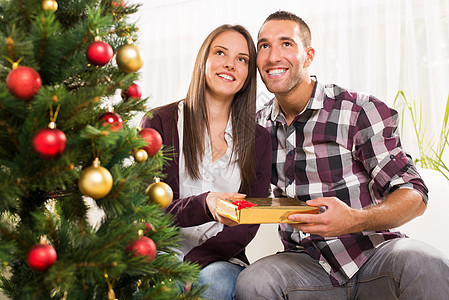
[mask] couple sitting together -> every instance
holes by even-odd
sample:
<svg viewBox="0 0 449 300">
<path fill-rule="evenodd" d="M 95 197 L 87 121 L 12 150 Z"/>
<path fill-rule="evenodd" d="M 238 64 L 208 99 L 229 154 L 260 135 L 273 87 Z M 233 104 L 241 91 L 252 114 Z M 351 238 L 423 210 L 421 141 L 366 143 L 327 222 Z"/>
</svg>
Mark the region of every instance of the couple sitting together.
<svg viewBox="0 0 449 300">
<path fill-rule="evenodd" d="M 182 284 L 184 292 L 201 285 L 208 285 L 203 296 L 210 299 L 449 299 L 449 260 L 432 246 L 409 238 L 393 229 L 420 215 L 425 211 L 428 198 L 427 188 L 412 161 L 402 149 L 397 127 L 398 113 L 373 96 L 348 90 L 333 84 L 324 84 L 308 73 L 315 54 L 308 25 L 299 17 L 289 12 L 279 11 L 270 15 L 261 26 L 255 45 L 248 31 L 242 26 L 222 25 L 210 33 L 199 50 L 186 99 L 152 110 L 153 118 L 143 117 L 141 128 L 153 127 L 162 135 L 164 145 L 173 149 L 174 159 L 165 167 L 166 181 L 174 191 L 174 199 L 166 211 L 175 216 L 183 234 L 182 259 L 200 265 L 199 282 Z M 215 212 L 219 197 L 268 197 L 271 182 L 273 196 L 296 198 L 322 210 L 317 215 L 295 214 L 289 216 L 289 220 L 301 222 L 296 224 L 280 224 L 279 232 L 285 251 L 262 258 L 250 266 L 244 250 L 256 234 L 259 225 L 238 225 Z M 274 98 L 256 113 L 256 69 Z"/>
</svg>

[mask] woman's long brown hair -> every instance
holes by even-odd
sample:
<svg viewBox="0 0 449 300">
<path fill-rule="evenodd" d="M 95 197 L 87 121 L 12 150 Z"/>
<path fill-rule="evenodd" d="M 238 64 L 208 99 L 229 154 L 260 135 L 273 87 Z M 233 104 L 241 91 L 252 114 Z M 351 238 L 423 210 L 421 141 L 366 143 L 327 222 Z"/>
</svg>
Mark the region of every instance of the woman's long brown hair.
<svg viewBox="0 0 449 300">
<path fill-rule="evenodd" d="M 255 129 L 256 125 L 255 121 L 256 105 L 256 51 L 254 43 L 248 31 L 243 27 L 239 25 L 230 25 L 226 24 L 217 28 L 209 34 L 203 43 L 197 55 L 190 85 L 184 102 L 183 150 L 187 172 L 189 176 L 195 179 L 200 179 L 199 165 L 202 161 L 204 154 L 204 142 L 205 133 L 209 134 L 209 123 L 206 105 L 206 88 L 205 67 L 211 44 L 216 37 L 224 32 L 231 31 L 235 31 L 241 34 L 247 41 L 250 57 L 248 65 L 248 76 L 241 90 L 237 92 L 230 107 L 233 139 L 233 157 L 237 157 L 237 161 L 240 168 L 241 178 L 240 192 L 249 193 L 251 184 L 255 179 Z"/>
</svg>

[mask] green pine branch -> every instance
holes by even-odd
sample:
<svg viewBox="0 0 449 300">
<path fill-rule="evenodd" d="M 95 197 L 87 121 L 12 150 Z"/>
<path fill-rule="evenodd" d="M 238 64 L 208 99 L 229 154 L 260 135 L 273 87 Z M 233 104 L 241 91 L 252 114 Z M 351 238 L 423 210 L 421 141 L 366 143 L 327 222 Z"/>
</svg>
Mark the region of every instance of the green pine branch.
<svg viewBox="0 0 449 300">
<path fill-rule="evenodd" d="M 0 288 L 12 299 L 106 299 L 113 291 L 118 299 L 197 299 L 202 289 L 183 295 L 179 293 L 179 286 L 197 279 L 199 267 L 179 260 L 174 251 L 180 240 L 179 229 L 173 225 L 174 218 L 148 199 L 144 192 L 155 176 L 163 178 L 162 167 L 173 157 L 173 149 L 163 149 L 143 163 L 135 163 L 132 152 L 147 145 L 135 129 L 127 123 L 138 113 L 146 113 L 146 99 L 122 101 L 115 96 L 139 79 L 139 73 L 125 73 L 112 62 L 102 67 L 91 65 L 86 58 L 86 49 L 97 34 L 115 50 L 129 41 L 136 42 L 138 27 L 127 20 L 128 15 L 137 11 L 140 5 L 114 6 L 111 0 L 59 0 L 57 12 L 43 11 L 40 0 L 2 0 L 0 4 L 0 272 Z M 79 188 L 78 180 L 84 169 L 90 166 L 97 156 L 113 178 L 113 187 L 105 197 L 93 201 L 104 216 L 93 225 L 88 219 L 91 208 Z M 31 100 L 20 100 L 10 93 L 5 83 L 14 63 L 30 67 L 39 72 L 42 82 L 39 92 Z M 32 140 L 38 131 L 48 126 L 57 110 L 56 127 L 66 135 L 67 143 L 63 155 L 52 159 L 41 159 L 34 150 Z M 48 243 L 57 251 L 57 261 L 45 272 L 33 271 L 27 263 L 28 250 L 46 235 Z M 158 251 L 154 260 L 150 262 L 144 257 L 134 257 L 125 251 L 128 244 L 138 237 L 139 230 L 154 241 Z M 110 107 L 121 116 L 124 122 L 123 130 L 112 131 L 100 118 Z"/>
</svg>

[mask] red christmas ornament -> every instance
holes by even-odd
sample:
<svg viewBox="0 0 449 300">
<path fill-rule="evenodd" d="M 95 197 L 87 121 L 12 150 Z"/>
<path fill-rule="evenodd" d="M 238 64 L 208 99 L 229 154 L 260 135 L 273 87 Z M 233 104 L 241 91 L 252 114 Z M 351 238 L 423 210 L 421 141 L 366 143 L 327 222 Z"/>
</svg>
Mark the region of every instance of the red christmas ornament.
<svg viewBox="0 0 449 300">
<path fill-rule="evenodd" d="M 132 253 L 133 258 L 134 257 L 141 256 L 145 256 L 147 261 L 150 262 L 155 259 L 156 253 L 156 246 L 152 239 L 149 238 L 145 236 L 142 236 L 137 239 L 130 242 L 125 249 L 126 253 Z"/>
<path fill-rule="evenodd" d="M 31 269 L 36 271 L 43 272 L 50 268 L 55 262 L 57 258 L 57 254 L 55 250 L 52 246 L 45 244 L 37 244 L 32 247 L 29 251 L 27 255 L 27 263 Z"/>
<path fill-rule="evenodd" d="M 88 61 L 94 65 L 99 66 L 103 66 L 110 62 L 113 56 L 113 50 L 111 46 L 107 43 L 103 41 L 95 41 L 89 45 L 86 51 L 86 54 Z"/>
<path fill-rule="evenodd" d="M 16 97 L 22 100 L 28 100 L 35 96 L 38 92 L 41 87 L 42 81 L 37 71 L 32 68 L 24 66 L 20 66 L 12 70 L 8 75 L 6 79 L 6 85 L 8 90 Z"/>
<path fill-rule="evenodd" d="M 45 159 L 50 159 L 55 158 L 61 155 L 65 151 L 66 143 L 66 137 L 64 133 L 60 130 L 55 128 L 54 122 L 51 122 L 48 128 L 41 129 L 33 138 L 32 143 L 34 149 L 40 158 Z"/>
<path fill-rule="evenodd" d="M 112 112 L 108 112 L 99 117 L 103 122 L 102 126 L 109 125 L 110 125 L 110 130 L 113 131 L 117 131 L 123 128 L 123 121 L 119 114 Z"/>
<path fill-rule="evenodd" d="M 162 138 L 158 131 L 154 129 L 150 128 L 146 128 L 139 131 L 139 133 L 144 140 L 148 143 L 148 146 L 141 148 L 143 149 L 147 152 L 149 156 L 152 156 L 156 154 L 160 149 L 162 145 Z"/>
<path fill-rule="evenodd" d="M 124 0 L 119 0 L 121 1 L 115 0 L 113 0 L 111 3 L 111 5 L 115 8 L 116 8 L 120 6 L 124 9 L 126 8 L 126 4 L 125 4 Z"/>
<path fill-rule="evenodd" d="M 127 90 L 122 90 L 121 95 L 122 99 L 123 99 L 126 101 L 131 98 L 137 100 L 141 98 L 142 94 L 140 86 L 134 83 L 133 84 L 126 89 Z"/>
</svg>

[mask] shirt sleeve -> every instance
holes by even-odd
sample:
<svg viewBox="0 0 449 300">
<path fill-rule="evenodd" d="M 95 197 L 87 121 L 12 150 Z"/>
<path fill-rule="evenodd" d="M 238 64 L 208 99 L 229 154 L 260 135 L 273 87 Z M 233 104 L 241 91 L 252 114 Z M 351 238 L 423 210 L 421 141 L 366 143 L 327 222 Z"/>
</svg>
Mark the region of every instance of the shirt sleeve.
<svg viewBox="0 0 449 300">
<path fill-rule="evenodd" d="M 210 238 L 202 244 L 193 248 L 185 255 L 184 260 L 199 264 L 203 268 L 209 264 L 218 261 L 227 261 L 241 253 L 254 237 L 260 225 L 256 224 L 250 225 L 243 224 L 232 227 L 226 226 L 215 236 Z"/>
<path fill-rule="evenodd" d="M 425 203 L 427 203 L 428 196 L 427 195 L 428 191 L 413 162 L 409 156 L 404 152 L 401 145 L 398 128 L 398 114 L 395 110 L 390 108 L 384 103 L 371 96 L 368 101 L 364 102 L 361 106 L 356 121 L 353 134 L 355 150 L 355 159 L 360 161 L 373 179 L 374 184 L 377 190 L 383 195 L 391 194 L 395 190 L 399 188 L 410 188 L 419 192 L 422 196 Z"/>
<path fill-rule="evenodd" d="M 174 199 L 166 209 L 166 212 L 169 213 L 175 217 L 175 224 L 182 227 L 187 227 L 200 225 L 214 220 L 207 207 L 206 202 L 206 198 L 209 192 L 198 195 L 194 195 L 186 198 Z"/>
</svg>

